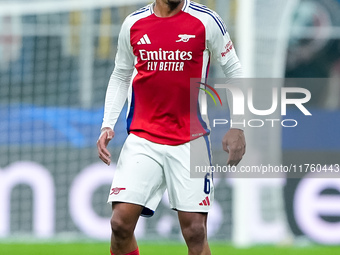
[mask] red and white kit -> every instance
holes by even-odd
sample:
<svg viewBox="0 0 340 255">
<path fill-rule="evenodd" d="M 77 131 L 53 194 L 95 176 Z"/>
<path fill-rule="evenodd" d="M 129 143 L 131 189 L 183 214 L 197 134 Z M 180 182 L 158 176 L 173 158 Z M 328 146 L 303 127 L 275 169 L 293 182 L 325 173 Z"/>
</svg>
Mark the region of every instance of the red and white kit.
<svg viewBox="0 0 340 255">
<path fill-rule="evenodd" d="M 204 6 L 191 1 L 185 0 L 182 10 L 177 14 L 168 18 L 161 18 L 156 16 L 153 11 L 154 4 L 150 4 L 127 17 L 122 26 L 119 38 L 115 69 L 111 77 L 107 91 L 104 117 L 102 128 L 109 127 L 113 129 L 124 104 L 128 96 L 129 108 L 127 118 L 127 129 L 130 134 L 122 150 L 111 189 L 124 189 L 119 192 L 110 192 L 109 201 L 122 201 L 140 204 L 154 212 L 166 187 L 168 188 L 171 207 L 175 209 L 187 211 L 206 212 L 210 207 L 213 200 L 213 186 L 206 188 L 207 181 L 190 179 L 190 141 L 197 139 L 196 143 L 205 146 L 204 153 L 197 164 L 210 164 L 209 149 L 207 136 L 209 131 L 197 108 L 190 106 L 190 95 L 198 98 L 199 90 L 190 90 L 190 78 L 206 78 L 208 74 L 211 56 L 215 58 L 221 66 L 226 76 L 230 78 L 241 78 L 241 67 L 225 25 L 221 18 L 213 11 Z M 195 136 L 189 134 L 194 126 Z M 174 180 L 175 176 L 182 181 Z M 194 110 L 195 118 L 191 117 Z M 132 86 L 129 85 L 132 76 Z"/>
</svg>

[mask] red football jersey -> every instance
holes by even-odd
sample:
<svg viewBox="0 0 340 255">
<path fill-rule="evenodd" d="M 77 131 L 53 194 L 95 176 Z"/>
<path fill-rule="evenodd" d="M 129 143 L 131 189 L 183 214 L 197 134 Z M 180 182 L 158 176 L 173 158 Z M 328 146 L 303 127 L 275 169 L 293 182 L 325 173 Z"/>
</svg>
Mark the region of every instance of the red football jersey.
<svg viewBox="0 0 340 255">
<path fill-rule="evenodd" d="M 129 110 L 127 120 L 128 131 L 138 136 L 157 143 L 171 145 L 182 144 L 209 133 L 207 126 L 200 115 L 198 98 L 199 92 L 198 85 L 194 88 L 190 88 L 190 78 L 207 78 L 210 60 L 212 54 L 221 65 L 238 62 L 237 57 L 225 25 L 221 19 L 215 12 L 200 4 L 185 0 L 183 8 L 178 14 L 168 18 L 157 17 L 153 12 L 153 4 L 147 6 L 128 16 L 124 22 L 120 33 L 116 61 L 116 66 L 121 69 L 130 69 L 134 67 L 136 71 L 132 81 L 131 95 L 129 97 Z M 233 57 L 235 61 L 228 61 Z"/>
</svg>

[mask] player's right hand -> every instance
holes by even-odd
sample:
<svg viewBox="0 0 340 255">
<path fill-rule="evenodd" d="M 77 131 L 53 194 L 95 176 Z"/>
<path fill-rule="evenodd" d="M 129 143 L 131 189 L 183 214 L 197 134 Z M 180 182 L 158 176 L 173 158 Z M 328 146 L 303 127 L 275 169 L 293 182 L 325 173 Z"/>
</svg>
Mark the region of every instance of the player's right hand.
<svg viewBox="0 0 340 255">
<path fill-rule="evenodd" d="M 113 130 L 111 129 L 112 128 L 106 127 L 101 130 L 101 133 L 97 141 L 97 145 L 98 153 L 99 157 L 105 164 L 110 165 L 111 161 L 111 155 L 107 148 L 107 146 L 110 141 L 114 136 L 115 135 Z"/>
</svg>

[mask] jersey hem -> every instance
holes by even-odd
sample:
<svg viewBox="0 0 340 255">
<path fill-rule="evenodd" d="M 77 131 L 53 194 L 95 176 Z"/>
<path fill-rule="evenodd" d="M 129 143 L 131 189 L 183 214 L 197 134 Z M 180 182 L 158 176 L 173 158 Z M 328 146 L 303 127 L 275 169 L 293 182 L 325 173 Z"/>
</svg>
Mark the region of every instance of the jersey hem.
<svg viewBox="0 0 340 255">
<path fill-rule="evenodd" d="M 191 139 L 187 139 L 179 141 L 175 141 L 171 140 L 168 138 L 158 138 L 149 134 L 142 132 L 130 131 L 129 133 L 133 134 L 139 137 L 147 140 L 154 143 L 165 145 L 176 146 L 184 144 L 202 137 L 206 136 L 210 134 L 210 132 L 206 132 L 199 136 L 191 137 Z"/>
</svg>

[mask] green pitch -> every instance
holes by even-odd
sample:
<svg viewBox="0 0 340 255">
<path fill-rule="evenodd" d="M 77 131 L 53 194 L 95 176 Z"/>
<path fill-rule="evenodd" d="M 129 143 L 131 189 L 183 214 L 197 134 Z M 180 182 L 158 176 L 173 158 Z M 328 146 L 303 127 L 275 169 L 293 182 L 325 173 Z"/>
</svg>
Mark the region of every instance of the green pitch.
<svg viewBox="0 0 340 255">
<path fill-rule="evenodd" d="M 0 255 L 15 255 L 19 254 L 32 255 L 109 255 L 109 243 L 84 243 L 62 244 L 22 244 L 16 243 L 10 244 L 0 243 Z M 285 247 L 271 247 L 267 246 L 263 247 L 257 247 L 245 249 L 237 249 L 232 247 L 232 246 L 220 244 L 211 244 L 212 255 L 293 255 L 323 255 L 340 254 L 340 247 L 331 247 L 313 246 L 301 248 Z M 142 255 L 185 255 L 187 252 L 185 245 L 181 244 L 152 244 L 146 243 L 144 244 L 140 244 L 140 251 Z"/>
</svg>

